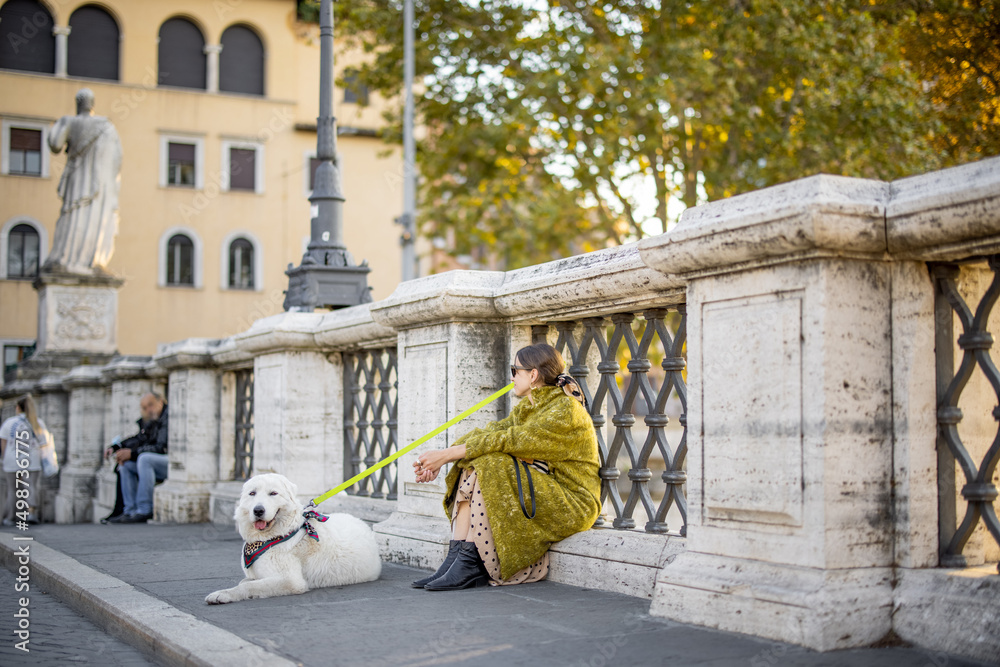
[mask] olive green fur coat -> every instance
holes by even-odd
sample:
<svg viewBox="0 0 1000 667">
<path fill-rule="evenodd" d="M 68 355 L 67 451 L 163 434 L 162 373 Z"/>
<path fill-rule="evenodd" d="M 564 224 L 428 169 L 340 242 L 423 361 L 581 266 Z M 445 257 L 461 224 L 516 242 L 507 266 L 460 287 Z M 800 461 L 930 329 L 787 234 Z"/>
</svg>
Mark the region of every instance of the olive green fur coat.
<svg viewBox="0 0 1000 667">
<path fill-rule="evenodd" d="M 540 559 L 553 543 L 592 527 L 600 512 L 599 457 L 596 436 L 592 420 L 584 407 L 558 387 L 545 386 L 532 391 L 533 402 L 527 398 L 522 399 L 507 418 L 461 436 L 455 444 L 466 446 L 466 457 L 453 466 L 447 475 L 444 508 L 449 519 L 456 494 L 461 468 L 475 468 L 487 515 L 493 531 L 502 579 L 506 579 Z M 538 459 L 549 463 L 550 475 L 531 468 L 535 492 L 536 512 L 534 519 L 527 519 L 520 508 L 513 460 L 508 454 L 524 459 Z M 523 465 L 521 471 L 526 509 L 532 510 Z"/>
</svg>

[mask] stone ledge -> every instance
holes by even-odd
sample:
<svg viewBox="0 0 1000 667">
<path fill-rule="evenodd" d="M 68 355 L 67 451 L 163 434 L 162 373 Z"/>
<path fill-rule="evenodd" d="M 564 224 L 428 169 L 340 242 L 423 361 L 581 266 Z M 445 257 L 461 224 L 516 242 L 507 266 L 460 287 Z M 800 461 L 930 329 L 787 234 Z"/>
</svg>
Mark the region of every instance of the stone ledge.
<svg viewBox="0 0 1000 667">
<path fill-rule="evenodd" d="M 503 283 L 495 292 L 495 301 L 498 312 L 514 321 L 544 322 L 556 317 L 562 319 L 602 315 L 610 311 L 633 311 L 670 304 L 684 303 L 685 297 L 685 283 L 681 278 L 667 276 L 649 267 L 641 259 L 637 242 L 508 272 Z"/>
<path fill-rule="evenodd" d="M 102 366 L 76 366 L 62 378 L 62 386 L 67 390 L 85 387 L 99 387 L 104 386 L 109 383 L 102 375 Z"/>
<path fill-rule="evenodd" d="M 325 349 L 344 349 L 390 345 L 395 345 L 396 335 L 395 329 L 376 323 L 371 314 L 371 304 L 364 304 L 325 313 L 315 333 L 316 343 Z"/>
<path fill-rule="evenodd" d="M 1000 253 L 1000 158 L 991 158 L 953 168 L 898 180 L 891 184 L 892 196 L 886 211 L 888 248 L 893 255 L 922 260 L 953 260 L 975 255 Z"/>
<path fill-rule="evenodd" d="M 153 357 L 147 356 L 139 356 L 129 355 L 116 357 L 102 367 L 101 371 L 103 379 L 107 382 L 112 382 L 117 380 L 146 379 L 146 369 Z"/>
<path fill-rule="evenodd" d="M 231 370 L 243 367 L 252 367 L 253 361 L 253 356 L 248 352 L 237 347 L 234 337 L 229 337 L 220 341 L 218 346 L 211 352 L 213 361 L 221 370 Z"/>
<path fill-rule="evenodd" d="M 889 184 L 878 181 L 825 175 L 819 175 L 687 209 L 676 227 L 666 234 L 639 241 L 640 254 L 646 264 L 668 275 L 680 275 L 731 271 L 733 267 L 795 260 L 802 256 L 850 256 L 882 259 L 886 250 L 884 215 L 889 195 Z"/>
<path fill-rule="evenodd" d="M 680 536 L 647 534 L 636 531 L 622 531 L 611 528 L 596 528 L 574 535 L 553 545 L 551 549 L 549 580 L 572 585 L 652 599 L 658 573 L 664 565 L 670 562 L 686 549 L 686 540 Z"/>
<path fill-rule="evenodd" d="M 824 569 L 782 565 L 747 559 L 686 552 L 664 567 L 657 578 L 650 614 L 675 621 L 797 644 L 820 651 L 826 651 L 867 646 L 884 637 L 892 628 L 893 572 L 891 568 Z"/>
<path fill-rule="evenodd" d="M 344 493 L 340 493 L 324 502 L 317 508 L 319 512 L 324 514 L 341 513 L 347 513 L 355 516 L 369 523 L 377 523 L 387 521 L 396 510 L 396 501 L 348 495 Z"/>
<path fill-rule="evenodd" d="M 978 567 L 963 569 L 898 569 L 893 620 L 893 628 L 900 637 L 919 646 L 993 663 L 1000 662 L 1000 580 L 995 563 Z"/>
<path fill-rule="evenodd" d="M 324 315 L 320 313 L 285 312 L 255 321 L 250 329 L 233 337 L 236 347 L 242 352 L 256 356 L 272 352 L 299 350 L 313 350 L 318 347 L 314 335 Z"/>
<path fill-rule="evenodd" d="M 208 368 L 214 366 L 212 355 L 215 349 L 220 343 L 219 339 L 196 338 L 190 338 L 168 344 L 160 345 L 157 352 L 153 357 L 153 362 L 162 369 L 169 371 L 186 368 Z"/>
<path fill-rule="evenodd" d="M 552 546 L 549 579 L 556 582 L 645 598 L 652 598 L 657 574 L 665 563 L 670 562 L 686 548 L 684 538 L 609 529 L 594 529 L 574 536 Z M 373 526 L 383 560 L 425 569 L 437 568 L 445 556 L 450 538 L 450 525 L 442 518 L 396 512 L 386 520 Z"/>
<path fill-rule="evenodd" d="M 450 271 L 400 283 L 392 295 L 381 301 L 370 304 L 370 310 L 373 320 L 380 325 L 396 330 L 455 321 L 493 321 L 502 318 L 494 304 L 494 292 L 503 284 L 506 274 L 498 271 Z"/>
</svg>

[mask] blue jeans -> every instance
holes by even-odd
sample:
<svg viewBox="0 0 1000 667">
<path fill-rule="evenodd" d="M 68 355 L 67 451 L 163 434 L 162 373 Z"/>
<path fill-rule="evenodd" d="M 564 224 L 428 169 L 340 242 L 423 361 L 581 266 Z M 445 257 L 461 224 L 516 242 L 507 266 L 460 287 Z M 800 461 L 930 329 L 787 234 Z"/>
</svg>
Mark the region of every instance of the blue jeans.
<svg viewBox="0 0 1000 667">
<path fill-rule="evenodd" d="M 168 455 L 147 452 L 139 455 L 136 461 L 129 460 L 119 466 L 121 478 L 122 494 L 125 514 L 140 514 L 151 515 L 153 508 L 153 493 L 156 482 L 167 479 L 168 467 Z"/>
</svg>

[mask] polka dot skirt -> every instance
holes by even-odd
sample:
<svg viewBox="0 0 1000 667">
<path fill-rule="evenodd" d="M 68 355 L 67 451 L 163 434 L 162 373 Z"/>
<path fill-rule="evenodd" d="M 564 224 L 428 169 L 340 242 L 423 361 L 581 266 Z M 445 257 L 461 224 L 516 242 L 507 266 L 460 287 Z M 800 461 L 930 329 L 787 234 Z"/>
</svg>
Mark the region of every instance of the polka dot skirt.
<svg viewBox="0 0 1000 667">
<path fill-rule="evenodd" d="M 547 576 L 549 568 L 549 555 L 547 551 L 536 563 L 524 568 L 505 580 L 500 579 L 500 565 L 497 555 L 491 527 L 487 516 L 475 470 L 470 468 L 462 471 L 452 512 L 452 522 L 457 517 L 458 507 L 461 502 L 469 502 L 471 510 L 471 527 L 468 539 L 473 539 L 490 575 L 492 585 L 510 585 L 540 581 Z"/>
</svg>

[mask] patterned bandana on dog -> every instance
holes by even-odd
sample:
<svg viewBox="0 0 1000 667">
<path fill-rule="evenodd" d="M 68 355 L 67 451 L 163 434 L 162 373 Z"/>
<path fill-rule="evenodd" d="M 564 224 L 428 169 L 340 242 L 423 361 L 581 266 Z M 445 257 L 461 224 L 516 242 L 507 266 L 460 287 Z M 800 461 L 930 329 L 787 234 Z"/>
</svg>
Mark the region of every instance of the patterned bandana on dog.
<svg viewBox="0 0 1000 667">
<path fill-rule="evenodd" d="M 307 510 L 302 513 L 306 520 L 303 524 L 286 535 L 265 541 L 246 542 L 243 551 L 244 569 L 248 569 L 254 562 L 270 548 L 290 539 L 300 531 L 304 529 L 309 537 L 318 541 L 319 537 L 314 527 L 310 524 L 310 520 L 316 520 L 320 522 L 328 521 L 328 517 L 312 510 Z"/>
<path fill-rule="evenodd" d="M 317 541 L 319 541 L 319 537 L 316 531 L 310 523 L 309 520 L 314 519 L 320 522 L 326 522 L 329 517 L 310 509 L 303 512 L 303 515 L 306 520 L 302 526 L 306 531 L 307 535 Z"/>
</svg>

